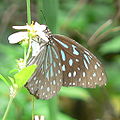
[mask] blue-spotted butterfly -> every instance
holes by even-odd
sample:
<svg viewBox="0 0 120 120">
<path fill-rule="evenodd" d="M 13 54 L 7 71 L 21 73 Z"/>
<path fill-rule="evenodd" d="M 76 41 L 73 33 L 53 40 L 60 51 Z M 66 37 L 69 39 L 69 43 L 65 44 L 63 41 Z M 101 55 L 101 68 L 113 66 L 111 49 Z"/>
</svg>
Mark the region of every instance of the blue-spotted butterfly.
<svg viewBox="0 0 120 120">
<path fill-rule="evenodd" d="M 106 83 L 106 75 L 103 67 L 100 61 L 88 50 L 82 46 L 72 39 L 65 36 L 60 35 L 56 34 L 52 34 L 46 25 L 40 25 L 41 33 L 40 31 L 41 36 L 36 37 L 33 39 L 32 44 L 32 56 L 28 62 L 28 65 L 37 64 L 38 66 L 31 78 L 28 81 L 25 85 L 25 86 L 29 91 L 34 96 L 39 99 L 49 99 L 56 95 L 59 91 L 62 86 L 67 86 L 65 87 L 72 86 L 79 86 L 85 88 L 94 88 L 98 85 L 99 86 L 105 85 Z M 44 37 L 42 37 L 43 34 Z"/>
</svg>

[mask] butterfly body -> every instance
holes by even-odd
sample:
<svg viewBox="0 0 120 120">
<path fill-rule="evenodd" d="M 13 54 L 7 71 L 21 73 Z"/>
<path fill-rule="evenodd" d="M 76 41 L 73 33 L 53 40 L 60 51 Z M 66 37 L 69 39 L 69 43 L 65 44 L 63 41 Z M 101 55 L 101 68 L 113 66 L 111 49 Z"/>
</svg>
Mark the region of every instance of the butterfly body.
<svg viewBox="0 0 120 120">
<path fill-rule="evenodd" d="M 32 41 L 32 48 L 33 53 L 31 58 L 28 63 L 30 65 L 35 64 L 39 65 L 38 66 L 36 70 L 32 76 L 28 81 L 25 86 L 30 92 L 32 94 L 37 98 L 42 99 L 49 99 L 56 95 L 62 86 L 78 86 L 86 88 L 94 88 L 98 85 L 99 86 L 105 85 L 106 81 L 106 77 L 103 66 L 100 62 L 92 53 L 75 41 L 65 36 L 52 34 L 51 33 L 47 26 L 44 25 L 44 26 L 40 33 L 39 33 L 41 37 L 39 37 L 35 40 Z"/>
</svg>

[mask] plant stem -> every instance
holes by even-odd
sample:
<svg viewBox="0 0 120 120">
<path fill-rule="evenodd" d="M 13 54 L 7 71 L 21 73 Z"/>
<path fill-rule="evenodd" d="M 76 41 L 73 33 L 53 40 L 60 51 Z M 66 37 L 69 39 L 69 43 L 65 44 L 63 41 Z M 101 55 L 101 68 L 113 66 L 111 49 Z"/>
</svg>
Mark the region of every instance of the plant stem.
<svg viewBox="0 0 120 120">
<path fill-rule="evenodd" d="M 26 0 L 27 6 L 27 21 L 30 26 L 31 23 L 31 18 L 30 5 L 30 0 Z"/>
<path fill-rule="evenodd" d="M 31 24 L 30 0 L 26 0 L 27 3 L 27 21 L 29 25 Z M 31 35 L 29 34 L 28 36 L 29 36 L 29 47 L 28 47 L 28 51 L 25 50 L 25 49 L 24 49 L 25 50 L 26 56 L 25 56 L 25 61 L 27 63 L 27 61 L 30 55 L 30 52 L 31 52 Z M 32 120 L 34 120 L 34 97 L 32 96 Z M 27 52 L 27 53 L 26 52 Z"/>
<path fill-rule="evenodd" d="M 8 116 L 8 112 L 9 110 L 11 105 L 14 98 L 15 97 L 10 97 L 7 107 L 7 108 L 2 119 L 2 120 L 6 120 L 7 114 Z"/>
<path fill-rule="evenodd" d="M 26 57 L 26 63 L 30 55 L 31 49 L 31 36 L 29 34 L 29 45 Z"/>
<path fill-rule="evenodd" d="M 88 41 L 88 45 L 92 46 L 93 44 L 94 46 L 94 43 L 98 35 L 106 28 L 113 23 L 111 22 L 113 21 L 109 20 L 108 21 L 103 24 L 103 25 L 98 28 L 96 32 L 92 35 Z"/>
<path fill-rule="evenodd" d="M 31 15 L 30 4 L 30 0 L 26 0 L 27 8 L 27 21 L 30 26 L 31 23 Z M 24 60 L 25 62 L 26 63 L 29 57 L 31 50 L 31 36 L 29 34 L 29 44 L 28 51 L 24 51 L 27 52 Z M 24 48 L 24 50 L 25 50 L 25 49 Z"/>
<path fill-rule="evenodd" d="M 34 102 L 35 102 L 34 96 L 32 96 L 32 120 L 34 120 L 34 110 L 35 106 Z"/>
<path fill-rule="evenodd" d="M 27 48 L 25 46 L 24 48 L 24 62 L 25 66 L 27 61 L 26 60 L 26 58 Z"/>
</svg>

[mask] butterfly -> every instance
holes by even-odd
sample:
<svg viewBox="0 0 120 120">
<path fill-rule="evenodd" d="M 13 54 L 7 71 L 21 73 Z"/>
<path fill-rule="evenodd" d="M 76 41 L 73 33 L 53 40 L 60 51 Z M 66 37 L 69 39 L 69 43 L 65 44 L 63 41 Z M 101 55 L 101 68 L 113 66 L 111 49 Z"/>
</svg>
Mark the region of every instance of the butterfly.
<svg viewBox="0 0 120 120">
<path fill-rule="evenodd" d="M 32 39 L 32 56 L 28 62 L 28 65 L 36 64 L 37 66 L 36 70 L 35 71 L 31 77 L 27 82 L 25 86 L 29 91 L 34 96 L 39 99 L 49 99 L 56 95 L 60 90 L 62 86 L 69 87 L 75 86 L 79 86 L 85 88 L 96 88 L 96 86 L 101 86 L 106 84 L 106 80 L 107 80 L 105 72 L 102 64 L 101 63 L 91 52 L 71 38 L 62 35 L 56 34 L 52 34 L 49 29 L 46 25 L 39 25 L 40 32 L 41 36 L 36 37 Z"/>
</svg>

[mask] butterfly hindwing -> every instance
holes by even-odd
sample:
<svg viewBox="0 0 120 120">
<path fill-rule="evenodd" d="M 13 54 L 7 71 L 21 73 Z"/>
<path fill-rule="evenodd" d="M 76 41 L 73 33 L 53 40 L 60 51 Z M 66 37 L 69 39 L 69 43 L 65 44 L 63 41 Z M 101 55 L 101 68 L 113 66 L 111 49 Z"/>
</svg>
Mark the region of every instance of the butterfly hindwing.
<svg viewBox="0 0 120 120">
<path fill-rule="evenodd" d="M 101 63 L 100 62 L 92 53 L 82 46 L 75 41 L 67 37 L 60 35 L 53 35 L 55 43 L 58 48 L 61 60 L 63 75 L 63 86 L 79 86 L 87 88 L 95 88 L 97 84 L 98 85 L 101 86 L 105 84 L 106 82 L 106 76 L 103 68 Z"/>
<path fill-rule="evenodd" d="M 50 45 L 43 46 L 42 51 L 36 56 L 31 58 L 29 64 L 29 65 L 33 64 L 37 64 L 38 66 L 34 73 L 27 83 L 26 83 L 25 87 L 27 87 L 31 94 L 32 94 L 36 97 L 40 99 L 48 99 L 56 95 L 57 93 L 60 89 L 62 85 L 62 77 L 61 64 L 60 60 L 59 53 L 56 46 L 53 46 L 52 44 Z"/>
</svg>

